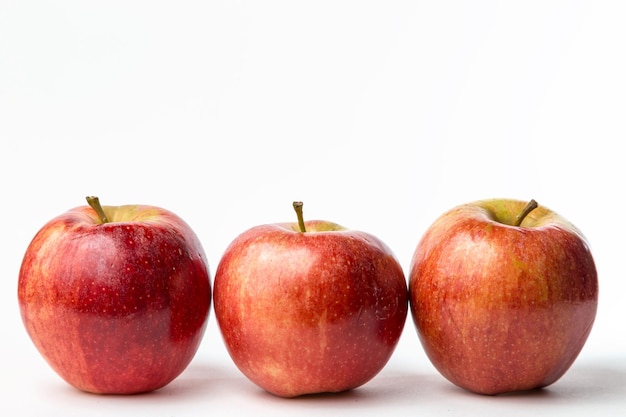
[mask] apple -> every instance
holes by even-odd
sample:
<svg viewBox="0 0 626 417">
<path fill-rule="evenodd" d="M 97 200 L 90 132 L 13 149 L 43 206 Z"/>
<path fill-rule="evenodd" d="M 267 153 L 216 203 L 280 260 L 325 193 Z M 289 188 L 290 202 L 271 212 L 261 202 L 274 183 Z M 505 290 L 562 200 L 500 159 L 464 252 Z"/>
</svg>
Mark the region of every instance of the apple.
<svg viewBox="0 0 626 417">
<path fill-rule="evenodd" d="M 34 345 L 52 368 L 69 384 L 83 391 L 105 394 L 130 394 L 155 390 L 168 384 L 184 370 L 195 355 L 205 331 L 211 300 L 210 276 L 205 254 L 198 238 L 189 226 L 175 214 L 162 208 L 144 205 L 101 206 L 97 197 L 87 197 L 89 204 L 72 209 L 47 222 L 37 233 L 27 248 L 19 271 L 18 300 L 23 323 Z"/>
<path fill-rule="evenodd" d="M 598 300 L 598 278 L 590 247 L 581 232 L 563 217 L 532 200 L 528 203 L 510 199 L 493 199 L 473 202 L 453 208 L 439 217 L 426 231 L 416 248 L 411 262 L 409 276 L 409 298 L 411 313 L 422 345 L 430 361 L 443 376 L 453 383 L 472 392 L 491 395 L 546 387 L 559 379 L 569 368 L 582 350 L 594 323 Z"/>
<path fill-rule="evenodd" d="M 350 230 L 329 221 L 303 221 L 302 202 L 294 202 L 299 222 L 269 224 L 252 227 L 235 238 L 227 248 L 216 270 L 214 284 L 214 308 L 217 322 L 228 352 L 236 366 L 247 378 L 266 391 L 281 397 L 294 397 L 307 394 L 339 392 L 356 388 L 372 379 L 387 363 L 398 342 L 408 314 L 408 289 L 404 273 L 391 251 L 381 240 L 367 233 Z"/>
</svg>

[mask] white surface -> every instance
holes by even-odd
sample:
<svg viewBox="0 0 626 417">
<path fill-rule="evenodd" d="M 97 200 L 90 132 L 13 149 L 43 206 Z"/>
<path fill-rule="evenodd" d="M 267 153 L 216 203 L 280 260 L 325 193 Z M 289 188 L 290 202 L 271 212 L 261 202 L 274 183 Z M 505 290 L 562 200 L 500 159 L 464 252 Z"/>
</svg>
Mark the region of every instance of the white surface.
<svg viewBox="0 0 626 417">
<path fill-rule="evenodd" d="M 121 415 L 184 416 L 236 412 L 240 415 L 317 415 L 333 411 L 349 415 L 530 415 L 624 415 L 626 411 L 626 344 L 623 264 L 624 152 L 626 101 L 625 10 L 619 1 L 534 1 L 521 3 L 492 1 L 380 2 L 206 1 L 16 2 L 0 0 L 0 174 L 2 189 L 0 255 L 3 331 L 0 412 L 9 415 Z M 307 218 L 323 218 L 377 235 L 394 249 L 405 270 L 419 237 L 437 215 L 456 204 L 487 197 L 534 198 L 564 215 L 582 229 L 591 242 L 600 276 L 600 305 L 595 327 L 578 361 L 560 381 L 544 391 L 503 397 L 481 397 L 456 389 L 432 369 L 419 345 L 410 317 L 400 345 L 386 368 L 366 386 L 343 395 L 284 400 L 267 395 L 244 379 L 227 357 L 212 316 L 201 350 L 185 373 L 165 389 L 149 395 L 122 397 L 87 396 L 70 388 L 47 367 L 24 332 L 17 309 L 16 290 L 18 268 L 27 243 L 46 220 L 84 201 L 88 194 L 99 195 L 104 204 L 147 203 L 169 208 L 187 220 L 203 241 L 213 272 L 225 247 L 239 232 L 259 223 L 293 220 L 292 200 L 303 199 Z"/>
</svg>

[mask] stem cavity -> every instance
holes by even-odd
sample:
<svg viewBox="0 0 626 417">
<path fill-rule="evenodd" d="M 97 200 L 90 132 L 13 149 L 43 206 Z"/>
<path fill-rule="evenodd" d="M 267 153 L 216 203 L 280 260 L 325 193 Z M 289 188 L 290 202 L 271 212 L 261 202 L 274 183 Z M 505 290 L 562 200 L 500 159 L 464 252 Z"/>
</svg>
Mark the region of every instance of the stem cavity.
<svg viewBox="0 0 626 417">
<path fill-rule="evenodd" d="M 527 216 L 528 214 L 538 207 L 538 203 L 533 199 L 531 199 L 517 217 L 514 226 L 520 226 L 523 221 Z"/>
<path fill-rule="evenodd" d="M 92 209 L 96 212 L 102 224 L 103 223 L 107 223 L 110 221 L 109 220 L 104 212 L 97 196 L 87 196 L 86 198 L 87 202 Z"/>
<path fill-rule="evenodd" d="M 299 201 L 295 201 L 294 203 L 293 201 L 293 207 L 296 212 L 299 226 L 300 232 L 305 233 L 306 231 L 303 215 L 303 202 Z"/>
</svg>

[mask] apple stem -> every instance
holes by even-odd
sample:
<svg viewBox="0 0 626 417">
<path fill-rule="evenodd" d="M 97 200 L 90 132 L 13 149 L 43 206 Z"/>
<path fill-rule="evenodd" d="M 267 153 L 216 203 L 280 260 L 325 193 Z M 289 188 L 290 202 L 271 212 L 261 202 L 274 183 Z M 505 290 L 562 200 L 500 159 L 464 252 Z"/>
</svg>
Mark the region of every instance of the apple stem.
<svg viewBox="0 0 626 417">
<path fill-rule="evenodd" d="M 527 216 L 528 214 L 538 207 L 538 203 L 533 199 L 532 198 L 517 217 L 514 226 L 520 226 L 523 221 Z"/>
<path fill-rule="evenodd" d="M 108 223 L 109 221 L 101 205 L 97 196 L 87 196 L 86 198 L 87 202 L 92 209 L 98 214 L 99 218 L 102 223 Z"/>
<path fill-rule="evenodd" d="M 296 212 L 297 215 L 300 232 L 305 233 L 306 231 L 303 215 L 303 202 L 299 201 L 295 201 L 294 203 L 293 201 L 293 207 Z"/>
</svg>

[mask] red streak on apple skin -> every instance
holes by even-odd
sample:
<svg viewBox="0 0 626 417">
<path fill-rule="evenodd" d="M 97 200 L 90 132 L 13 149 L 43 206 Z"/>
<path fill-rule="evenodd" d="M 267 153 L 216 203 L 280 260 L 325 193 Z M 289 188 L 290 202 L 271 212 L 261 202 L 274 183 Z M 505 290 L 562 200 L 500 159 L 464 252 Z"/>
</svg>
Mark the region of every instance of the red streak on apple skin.
<svg viewBox="0 0 626 417">
<path fill-rule="evenodd" d="M 552 219 L 544 225 L 530 228 L 516 228 L 493 222 L 486 222 L 482 213 L 460 220 L 452 213 L 443 217 L 426 232 L 416 250 L 409 278 L 411 312 L 425 350 L 435 366 L 447 379 L 462 387 L 478 393 L 492 394 L 545 387 L 559 379 L 574 362 L 589 334 L 596 315 L 598 296 L 597 274 L 588 246 L 576 230 L 564 221 L 560 225 Z"/>
<path fill-rule="evenodd" d="M 352 231 L 341 231 L 306 233 L 295 232 L 297 224 L 259 226 L 249 230 L 230 246 L 224 255 L 216 272 L 214 301 L 216 314 L 228 350 L 236 365 L 249 379 L 268 391 L 283 397 L 292 397 L 305 394 L 342 391 L 358 387 L 373 378 L 384 366 L 394 350 L 403 329 L 408 310 L 407 287 L 403 271 L 388 249 L 379 241 L 371 236 Z M 307 230 L 316 230 L 315 222 L 306 223 Z"/>
<path fill-rule="evenodd" d="M 211 299 L 209 274 L 204 253 L 196 236 L 174 214 L 164 214 L 170 223 L 146 225 L 135 222 L 95 224 L 89 207 L 80 207 L 64 214 L 53 220 L 35 236 L 24 259 L 20 273 L 18 295 L 23 322 L 35 345 L 55 371 L 68 382 L 81 390 L 98 393 L 132 393 L 150 391 L 166 385 L 182 372 L 194 356 L 205 330 Z"/>
</svg>

